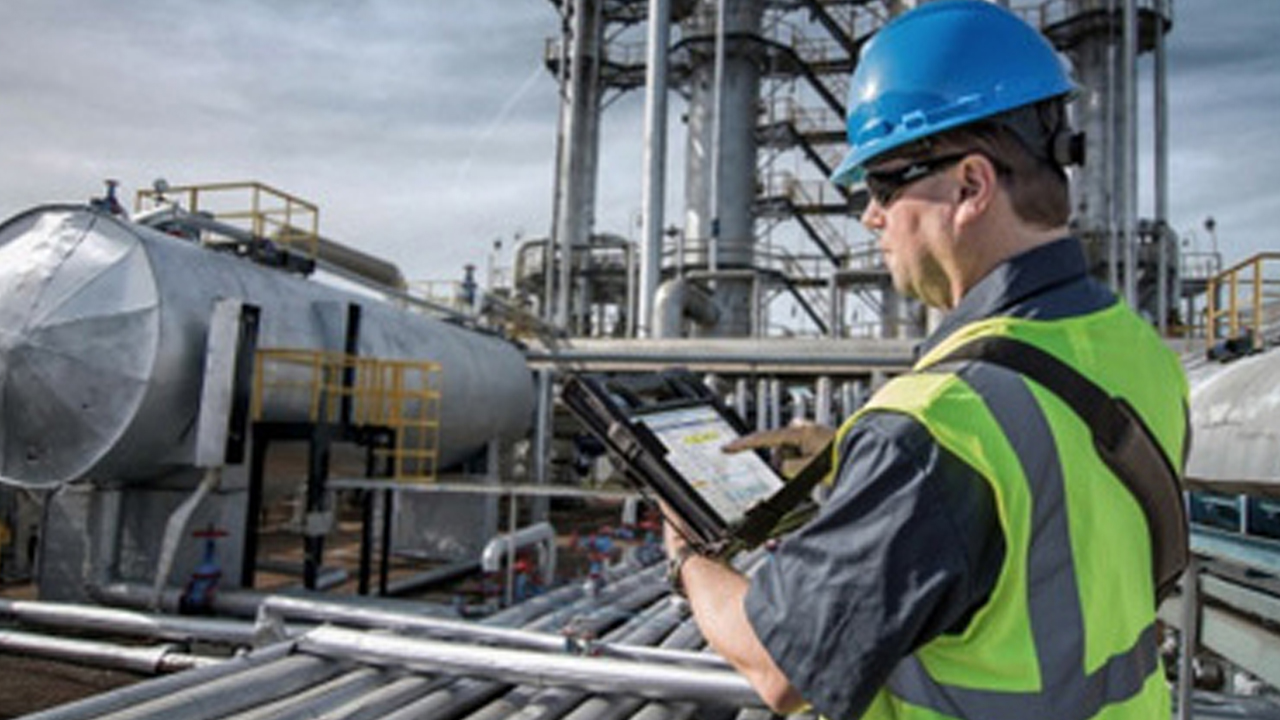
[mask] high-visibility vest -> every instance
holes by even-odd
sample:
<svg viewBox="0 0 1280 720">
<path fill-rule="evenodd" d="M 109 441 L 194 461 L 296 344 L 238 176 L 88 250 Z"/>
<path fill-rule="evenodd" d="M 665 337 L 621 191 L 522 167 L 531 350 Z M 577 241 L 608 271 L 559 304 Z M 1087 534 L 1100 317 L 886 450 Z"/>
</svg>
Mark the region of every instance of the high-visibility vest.
<svg viewBox="0 0 1280 720">
<path fill-rule="evenodd" d="M 880 410 L 905 413 L 924 425 L 938 444 L 970 465 L 991 485 L 1005 542 L 1004 562 L 988 600 L 973 615 L 962 632 L 937 637 L 900 662 L 865 714 L 867 718 L 977 718 L 997 720 L 1170 717 L 1169 696 L 1158 657 L 1150 538 L 1142 508 L 1094 451 L 1089 428 L 1057 395 L 1010 370 L 981 362 L 956 375 L 957 364 L 946 364 L 894 378 L 840 428 L 836 447 L 863 413 Z M 929 366 L 958 346 L 980 336 L 1009 335 L 1046 350 L 1137 410 L 1176 469 L 1181 469 L 1186 431 L 1187 383 L 1177 358 L 1145 322 L 1119 302 L 1098 312 L 1052 322 L 1000 317 L 976 322 L 960 329 L 916 363 L 917 370 Z"/>
</svg>

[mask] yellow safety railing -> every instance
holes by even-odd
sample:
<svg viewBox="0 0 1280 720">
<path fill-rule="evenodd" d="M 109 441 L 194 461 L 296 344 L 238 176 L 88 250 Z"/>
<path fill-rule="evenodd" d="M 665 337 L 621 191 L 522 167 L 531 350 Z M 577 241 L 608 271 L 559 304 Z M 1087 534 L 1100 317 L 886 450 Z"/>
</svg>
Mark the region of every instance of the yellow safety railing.
<svg viewBox="0 0 1280 720">
<path fill-rule="evenodd" d="M 438 469 L 440 419 L 442 394 L 440 365 L 433 362 L 368 358 L 333 352 L 300 349 L 268 348 L 257 351 L 251 405 L 252 420 L 277 419 L 267 417 L 267 406 L 289 408 L 287 419 L 294 420 L 303 411 L 307 422 L 336 424 L 342 421 L 344 406 L 348 406 L 352 425 L 382 427 L 393 431 L 394 447 L 374 449 L 378 457 L 390 461 L 391 477 L 402 480 L 430 481 L 436 478 Z"/>
<path fill-rule="evenodd" d="M 319 208 L 311 202 L 256 181 L 248 181 L 177 186 L 169 186 L 162 189 L 140 189 L 135 200 L 135 211 L 158 206 L 165 202 L 177 202 L 191 212 L 208 212 L 216 219 L 250 232 L 257 237 L 273 240 L 282 244 L 302 249 L 310 257 L 316 257 L 319 238 Z"/>
<path fill-rule="evenodd" d="M 1258 254 L 1209 278 L 1206 291 L 1206 343 L 1210 347 L 1223 338 L 1239 338 L 1248 333 L 1256 344 L 1263 341 L 1263 329 L 1272 319 L 1267 312 L 1279 319 L 1280 293 L 1275 289 L 1280 286 L 1280 278 L 1268 277 L 1265 270 L 1278 267 L 1273 261 L 1280 260 L 1280 253 L 1267 252 Z"/>
</svg>

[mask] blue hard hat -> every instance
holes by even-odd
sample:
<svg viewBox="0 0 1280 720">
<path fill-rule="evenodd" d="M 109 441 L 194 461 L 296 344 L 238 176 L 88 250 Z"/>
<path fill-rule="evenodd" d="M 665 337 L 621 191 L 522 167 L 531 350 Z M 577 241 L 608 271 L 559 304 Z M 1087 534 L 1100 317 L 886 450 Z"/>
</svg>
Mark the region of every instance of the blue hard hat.
<svg viewBox="0 0 1280 720">
<path fill-rule="evenodd" d="M 1067 95 L 1075 89 L 1065 66 L 1047 40 L 1040 33 L 1005 8 L 980 0 L 939 0 L 921 6 L 892 20 L 867 42 L 852 77 L 848 105 L 847 128 L 850 150 L 830 179 L 845 187 L 861 180 L 864 165 L 873 158 L 918 139 L 1051 98 Z"/>
</svg>

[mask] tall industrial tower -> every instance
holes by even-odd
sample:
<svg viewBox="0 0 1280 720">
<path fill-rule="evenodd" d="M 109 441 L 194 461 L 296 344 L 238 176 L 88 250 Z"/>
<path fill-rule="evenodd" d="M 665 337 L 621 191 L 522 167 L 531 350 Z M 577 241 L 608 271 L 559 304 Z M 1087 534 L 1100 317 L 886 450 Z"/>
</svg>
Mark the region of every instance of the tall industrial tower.
<svg viewBox="0 0 1280 720">
<path fill-rule="evenodd" d="M 562 34 L 547 45 L 547 66 L 558 78 L 562 95 L 553 236 L 535 261 L 517 259 L 517 290 L 533 298 L 545 318 L 577 335 L 747 337 L 799 331 L 832 337 L 916 335 L 925 330 L 926 319 L 917 304 L 897 297 L 867 235 L 847 215 L 848 196 L 825 180 L 843 153 L 847 82 L 863 43 L 889 19 L 918 3 L 901 0 L 554 0 L 562 15 Z M 1087 131 L 1086 164 L 1072 173 L 1076 231 L 1085 240 L 1095 271 L 1154 320 L 1163 322 L 1177 298 L 1176 243 L 1166 224 L 1163 38 L 1172 26 L 1170 0 L 1049 0 L 1011 4 L 1069 57 L 1082 91 L 1073 106 L 1077 126 Z M 593 227 L 602 111 L 616 95 L 635 89 L 646 90 L 646 156 L 645 179 L 642 247 Z M 1155 52 L 1155 217 L 1137 219 L 1137 56 Z M 661 203 L 665 180 L 677 169 L 665 167 L 667 100 L 676 95 L 683 99 L 683 213 L 666 219 Z"/>
</svg>

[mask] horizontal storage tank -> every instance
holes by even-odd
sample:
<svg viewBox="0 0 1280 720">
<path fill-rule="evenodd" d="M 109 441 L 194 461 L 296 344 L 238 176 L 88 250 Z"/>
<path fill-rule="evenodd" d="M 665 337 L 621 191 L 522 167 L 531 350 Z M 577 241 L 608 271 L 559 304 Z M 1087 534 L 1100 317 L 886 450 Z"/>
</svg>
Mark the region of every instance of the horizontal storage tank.
<svg viewBox="0 0 1280 720">
<path fill-rule="evenodd" d="M 435 362 L 441 364 L 440 467 L 446 467 L 468 457 L 490 440 L 519 438 L 530 426 L 535 392 L 523 354 L 507 341 L 275 270 L 85 207 L 48 205 L 25 212 L 0 225 L 0 476 L 22 486 L 46 486 L 84 478 L 141 482 L 192 462 L 209 318 L 219 299 L 234 298 L 261 308 L 259 347 L 342 350 L 348 303 L 361 305 L 359 355 L 370 358 Z M 305 419 L 296 408 L 267 408 L 272 419 Z"/>
</svg>

